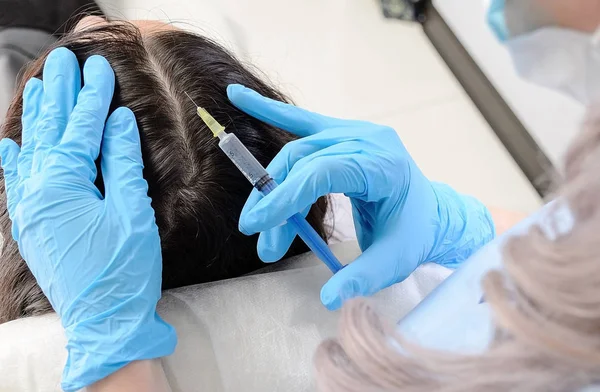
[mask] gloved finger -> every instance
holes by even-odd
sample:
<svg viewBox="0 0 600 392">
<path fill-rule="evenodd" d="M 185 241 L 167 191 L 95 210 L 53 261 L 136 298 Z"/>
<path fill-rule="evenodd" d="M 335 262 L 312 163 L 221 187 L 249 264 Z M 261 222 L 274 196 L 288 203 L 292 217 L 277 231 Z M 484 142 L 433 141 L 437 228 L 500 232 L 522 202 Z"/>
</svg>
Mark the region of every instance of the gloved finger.
<svg viewBox="0 0 600 392">
<path fill-rule="evenodd" d="M 36 78 L 32 78 L 27 83 L 23 93 L 22 128 L 22 135 L 21 152 L 18 159 L 18 170 L 19 176 L 23 179 L 30 177 L 34 149 L 35 145 L 34 141 L 36 124 L 41 113 L 41 108 L 43 96 L 43 82 Z"/>
<path fill-rule="evenodd" d="M 241 212 L 240 216 L 239 227 L 239 231 L 246 235 L 252 235 L 249 231 L 243 227 L 241 217 L 245 216 L 264 196 L 254 187 L 246 202 Z M 276 162 L 275 165 L 272 161 L 266 169 L 276 183 L 278 184 L 282 182 L 288 174 L 287 171 L 277 170 L 278 169 L 273 170 L 272 165 L 279 166 Z"/>
<path fill-rule="evenodd" d="M 145 201 L 150 204 L 148 196 L 148 185 L 143 176 L 143 163 L 142 159 L 140 137 L 135 117 L 132 111 L 124 107 L 120 107 L 114 111 L 107 120 L 102 143 L 101 158 L 101 168 L 105 186 L 106 199 L 117 198 L 119 204 L 133 211 L 139 206 L 141 201 Z"/>
<path fill-rule="evenodd" d="M 74 166 L 79 168 L 79 173 L 92 182 L 96 179 L 96 168 L 95 161 L 98 157 L 104 128 L 113 96 L 115 85 L 115 77 L 111 66 L 105 58 L 96 55 L 90 57 L 86 62 L 83 68 L 84 86 L 79 94 L 76 105 L 73 111 L 63 137 L 57 149 L 62 153 L 70 157 Z"/>
<path fill-rule="evenodd" d="M 240 232 L 246 235 L 254 234 L 244 227 L 242 223 L 242 219 L 264 196 L 255 188 L 253 188 L 242 210 L 240 215 L 240 219 L 238 223 L 238 228 Z"/>
<path fill-rule="evenodd" d="M 273 179 L 277 184 L 281 183 L 285 178 L 289 172 L 276 169 L 281 165 L 275 161 L 277 157 L 268 165 L 266 169 Z M 254 187 L 246 202 L 239 217 L 245 216 L 264 196 Z M 245 229 L 241 223 L 242 219 L 240 219 L 239 226 L 239 231 L 246 235 L 251 235 L 252 233 Z M 275 168 L 274 170 L 273 165 Z"/>
<path fill-rule="evenodd" d="M 278 184 L 282 183 L 286 178 L 291 169 L 301 160 L 305 158 L 312 159 L 322 155 L 349 155 L 358 153 L 368 147 L 368 141 L 363 139 L 364 131 L 361 127 L 355 129 L 351 128 L 332 128 L 320 133 L 287 143 L 266 168 L 267 171 Z M 262 199 L 262 195 L 257 191 L 252 193 L 246 202 L 240 216 L 243 217 Z M 246 229 L 241 225 L 239 230 L 246 235 Z"/>
<path fill-rule="evenodd" d="M 289 224 L 286 224 L 261 233 L 260 234 L 257 247 L 259 257 L 263 262 L 270 263 L 278 261 L 287 253 L 291 245 L 297 234 L 296 228 Z"/>
<path fill-rule="evenodd" d="M 388 236 L 379 239 L 363 252 L 361 256 L 334 275 L 323 287 L 321 291 L 321 302 L 330 310 L 338 310 L 346 300 L 356 297 L 372 295 L 383 289 L 401 281 L 410 275 L 419 264 L 411 259 L 411 253 L 403 254 L 402 247 L 398 247 L 398 239 L 393 236 Z"/>
<path fill-rule="evenodd" d="M 19 185 L 20 181 L 18 173 L 18 161 L 20 153 L 20 148 L 13 140 L 5 138 L 0 141 L 0 155 L 1 163 L 4 174 L 6 194 L 7 194 L 7 207 L 10 217 L 14 217 L 14 210 L 19 201 Z"/>
<path fill-rule="evenodd" d="M 264 97 L 253 90 L 238 84 L 232 84 L 227 87 L 227 92 L 229 100 L 239 109 L 252 116 L 266 123 L 286 130 L 302 137 L 317 133 L 327 128 L 346 125 L 350 121 L 325 116 L 299 108 L 293 105 L 277 101 Z"/>
<path fill-rule="evenodd" d="M 257 246 L 259 256 L 262 261 L 267 263 L 279 261 L 289 250 L 295 238 L 298 233 L 296 227 L 286 222 L 285 224 L 275 227 L 260 234 Z M 301 213 L 302 217 L 306 217 L 310 211 L 310 207 Z"/>
<path fill-rule="evenodd" d="M 66 48 L 59 48 L 54 50 L 48 55 L 43 72 L 44 95 L 40 120 L 35 130 L 35 147 L 32 162 L 32 172 L 39 172 L 43 166 L 48 152 L 52 147 L 58 144 L 68 123 L 69 118 L 76 103 L 77 96 L 81 88 L 80 68 L 76 56 Z"/>
<path fill-rule="evenodd" d="M 361 152 L 370 147 L 369 140 L 364 138 L 365 134 L 364 129 L 360 127 L 354 128 L 341 128 L 330 128 L 323 132 L 290 142 L 286 144 L 270 163 L 267 168 L 268 173 L 279 183 L 282 183 L 295 165 L 301 160 L 308 157 L 311 159 L 323 155 L 349 155 Z"/>
<path fill-rule="evenodd" d="M 253 233 L 265 231 L 274 227 L 285 221 L 297 212 L 302 211 L 314 204 L 319 197 L 332 193 L 342 193 L 359 198 L 367 193 L 367 182 L 362 166 L 368 167 L 368 162 L 360 163 L 365 160 L 359 153 L 348 154 L 346 149 L 338 146 L 333 146 L 300 161 L 294 166 L 285 180 L 273 191 L 259 201 L 255 206 L 240 217 L 240 225 L 249 233 Z"/>
</svg>

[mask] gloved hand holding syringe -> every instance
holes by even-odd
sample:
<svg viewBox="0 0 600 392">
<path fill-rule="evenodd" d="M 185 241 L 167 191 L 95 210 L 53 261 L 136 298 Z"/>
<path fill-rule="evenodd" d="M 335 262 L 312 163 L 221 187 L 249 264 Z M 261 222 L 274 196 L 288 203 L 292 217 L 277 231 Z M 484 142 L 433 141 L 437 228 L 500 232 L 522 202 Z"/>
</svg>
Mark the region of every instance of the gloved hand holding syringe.
<svg viewBox="0 0 600 392">
<path fill-rule="evenodd" d="M 213 133 L 214 136 L 219 138 L 219 147 L 258 191 L 265 196 L 276 188 L 277 184 L 271 177 L 266 170 L 234 134 L 225 132 L 225 128 L 214 119 L 204 108 L 200 107 L 194 103 L 197 109 L 197 113 L 202 120 Z M 297 213 L 288 219 L 288 222 L 295 226 L 300 237 L 308 246 L 326 265 L 334 274 L 344 267 L 343 266 L 329 248 L 327 244 L 311 226 L 301 214 Z M 194 102 L 189 95 L 190 101 Z"/>
<path fill-rule="evenodd" d="M 350 199 L 358 244 L 363 252 L 358 258 L 331 277 L 321 290 L 321 301 L 330 310 L 338 309 L 346 299 L 358 296 L 368 296 L 405 279 L 422 263 L 431 261 L 450 267 L 457 266 L 475 251 L 494 237 L 494 225 L 489 212 L 483 204 L 474 198 L 460 194 L 447 185 L 430 181 L 419 168 L 393 128 L 364 121 L 340 119 L 326 116 L 264 97 L 252 90 L 240 85 L 229 85 L 227 89 L 228 98 L 238 109 L 261 121 L 301 137 L 288 143 L 268 165 L 267 172 L 280 185 L 267 195 L 253 190 L 240 215 L 240 230 L 247 235 L 259 233 L 258 252 L 263 260 L 274 261 L 284 256 L 297 232 L 290 218 L 309 209 L 320 197 L 333 193 L 343 194 Z"/>
</svg>

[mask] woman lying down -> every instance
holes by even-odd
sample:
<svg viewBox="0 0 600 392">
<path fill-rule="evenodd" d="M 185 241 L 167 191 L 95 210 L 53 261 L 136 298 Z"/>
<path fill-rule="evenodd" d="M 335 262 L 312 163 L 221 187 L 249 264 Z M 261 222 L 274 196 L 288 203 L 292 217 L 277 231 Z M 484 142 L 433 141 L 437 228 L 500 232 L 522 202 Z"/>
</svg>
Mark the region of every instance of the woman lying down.
<svg viewBox="0 0 600 392">
<path fill-rule="evenodd" d="M 317 384 L 325 391 L 522 391 L 574 391 L 598 381 L 598 327 L 599 323 L 597 250 L 598 202 L 598 121 L 582 134 L 569 153 L 565 173 L 566 183 L 558 194 L 568 203 L 576 222 L 570 233 L 551 239 L 535 224 L 525 235 L 508 241 L 503 254 L 504 273 L 492 272 L 484 279 L 485 299 L 493 312 L 496 332 L 488 350 L 480 355 L 455 355 L 430 351 L 406 343 L 410 356 L 389 342 L 402 340 L 390 326 L 384 325 L 364 301 L 355 301 L 344 309 L 340 339 L 323 342 L 316 356 Z M 91 53 L 104 55 L 114 68 L 118 84 L 113 105 L 126 105 L 136 114 L 141 133 L 147 178 L 160 230 L 164 257 L 164 287 L 173 287 L 245 273 L 260 265 L 251 240 L 246 241 L 237 231 L 237 217 L 249 189 L 244 180 L 212 146 L 209 133 L 194 115 L 194 107 L 180 93 L 186 91 L 238 136 L 265 164 L 291 136 L 245 117 L 229 105 L 223 92 L 228 83 L 242 83 L 267 96 L 281 100 L 281 95 L 264 85 L 219 47 L 199 37 L 155 25 L 140 25 L 142 34 L 128 24 L 98 22 L 65 37 L 59 44 L 72 50 L 82 63 Z M 0 276 L 5 320 L 51 310 L 18 254 L 17 246 L 9 240 L 4 246 L 3 270 Z M 20 141 L 23 86 L 21 87 L 5 125 L 3 135 Z M 277 352 L 268 364 L 271 370 L 277 367 L 276 358 L 290 357 L 294 352 L 284 350 L 266 334 L 262 336 L 247 334 L 244 338 L 264 341 L 262 351 L 274 348 Z M 43 57 L 25 71 L 25 79 L 41 76 Z M 323 234 L 322 210 L 314 209 L 310 220 Z M 9 219 L 3 210 L 2 235 L 10 239 Z M 299 341 L 311 335 L 297 322 Z M 242 346 L 237 357 L 254 360 Z M 265 258 L 277 258 L 283 255 L 269 254 Z"/>
<path fill-rule="evenodd" d="M 258 77 L 218 44 L 200 36 L 155 21 L 109 22 L 99 17 L 87 17 L 23 71 L 19 87 L 9 110 L 0 136 L 20 142 L 22 129 L 21 120 L 24 83 L 33 77 L 43 79 L 43 68 L 48 52 L 57 47 L 66 47 L 76 54 L 81 66 L 92 55 L 103 55 L 112 66 L 117 81 L 111 111 L 121 106 L 129 107 L 136 116 L 141 137 L 146 178 L 161 237 L 163 260 L 163 290 L 240 276 L 264 266 L 257 253 L 257 235 L 248 237 L 238 231 L 239 215 L 252 187 L 217 147 L 211 133 L 195 114 L 195 108 L 185 92 L 199 105 L 205 108 L 231 132 L 235 133 L 265 167 L 286 143 L 294 139 L 293 135 L 247 116 L 233 106 L 226 97 L 226 86 L 235 83 L 242 84 L 270 98 L 287 101 L 286 97 Z M 11 223 L 7 210 L 4 180 L 0 178 L 0 233 L 4 239 L 0 269 L 0 323 L 24 317 L 52 312 L 51 307 L 19 253 L 17 244 L 11 238 Z M 324 223 L 327 201 L 322 198 L 311 210 L 307 219 L 323 238 L 327 237 Z M 296 240 L 285 256 L 292 256 L 309 250 L 301 241 Z M 276 260 L 284 255 L 261 255 L 264 260 Z M 101 174 L 95 184 L 103 190 Z"/>
</svg>

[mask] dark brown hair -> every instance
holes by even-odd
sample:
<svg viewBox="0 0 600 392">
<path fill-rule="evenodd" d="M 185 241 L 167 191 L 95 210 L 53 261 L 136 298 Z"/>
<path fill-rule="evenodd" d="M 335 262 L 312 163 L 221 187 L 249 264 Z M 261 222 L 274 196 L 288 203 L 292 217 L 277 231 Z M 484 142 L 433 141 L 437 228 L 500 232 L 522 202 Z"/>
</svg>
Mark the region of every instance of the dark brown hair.
<svg viewBox="0 0 600 392">
<path fill-rule="evenodd" d="M 111 111 L 120 106 L 127 106 L 135 113 L 141 136 L 146 178 L 161 237 L 163 257 L 163 289 L 234 277 L 250 272 L 262 266 L 256 251 L 257 236 L 247 237 L 238 231 L 239 214 L 252 187 L 219 149 L 211 133 L 196 115 L 194 106 L 186 96 L 185 91 L 200 105 L 204 107 L 231 132 L 235 133 L 263 165 L 267 165 L 287 142 L 294 139 L 293 135 L 254 119 L 235 108 L 226 97 L 227 84 L 240 83 L 272 99 L 287 101 L 286 97 L 256 76 L 222 47 L 206 38 L 179 30 L 167 30 L 144 36 L 131 24 L 119 22 L 67 34 L 51 48 L 62 46 L 74 52 L 82 67 L 88 56 L 103 55 L 114 69 L 117 83 Z M 4 180 L 0 176 L 0 233 L 4 239 L 0 264 L 0 323 L 21 317 L 48 312 L 51 308 L 19 253 L 17 245 L 11 238 L 11 222 L 7 213 Z M 32 77 L 43 78 L 42 70 L 48 52 L 26 67 L 0 136 L 21 142 L 22 95 L 25 82 Z M 321 199 L 311 210 L 307 219 L 325 239 L 323 222 L 327 200 Z M 306 246 L 296 240 L 287 256 L 307 251 Z M 95 184 L 103 191 L 102 179 L 98 178 Z"/>
</svg>

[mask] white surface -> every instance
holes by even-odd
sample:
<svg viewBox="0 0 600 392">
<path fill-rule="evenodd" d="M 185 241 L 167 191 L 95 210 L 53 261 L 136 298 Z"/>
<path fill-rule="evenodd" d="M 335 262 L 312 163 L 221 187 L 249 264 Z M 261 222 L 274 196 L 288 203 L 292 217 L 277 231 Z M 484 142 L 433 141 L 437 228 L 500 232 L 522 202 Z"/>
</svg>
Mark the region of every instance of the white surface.
<svg viewBox="0 0 600 392">
<path fill-rule="evenodd" d="M 467 194 L 473 195 L 488 205 L 501 207 L 513 211 L 531 212 L 539 206 L 539 199 L 532 189 L 528 181 L 468 97 L 459 95 L 456 98 L 433 105 L 428 105 L 418 110 L 413 109 L 375 119 L 376 121 L 390 125 L 397 129 L 405 144 L 420 167 L 430 179 L 450 184 L 458 191 Z"/>
<path fill-rule="evenodd" d="M 570 98 L 561 95 L 553 91 L 524 81 L 517 76 L 514 70 L 507 50 L 494 36 L 485 21 L 487 0 L 434 0 L 435 6 L 461 42 L 521 121 L 555 164 L 560 166 L 560 161 L 571 139 L 579 130 L 585 108 Z"/>
<path fill-rule="evenodd" d="M 316 348 L 321 341 L 336 334 L 339 312 L 329 312 L 320 304 L 319 295 L 320 288 L 330 276 L 329 270 L 313 256 L 307 255 L 286 263 L 286 270 L 183 288 L 165 292 L 157 310 L 177 330 L 179 341 L 175 354 L 164 359 L 163 363 L 173 392 L 203 391 L 212 392 L 255 392 L 271 391 L 304 392 L 313 390 L 312 360 Z M 35 391 L 40 392 L 59 391 L 62 368 L 66 360 L 65 339 L 59 320 L 54 314 L 40 317 L 18 320 L 0 326 L 0 391 Z M 392 321 L 397 321 L 448 275 L 450 271 L 438 265 L 430 264 L 421 267 L 406 281 L 380 293 L 373 299 L 378 310 Z M 359 252 L 356 243 L 346 243 L 332 248 L 342 262 L 347 262 L 355 258 Z"/>
</svg>

